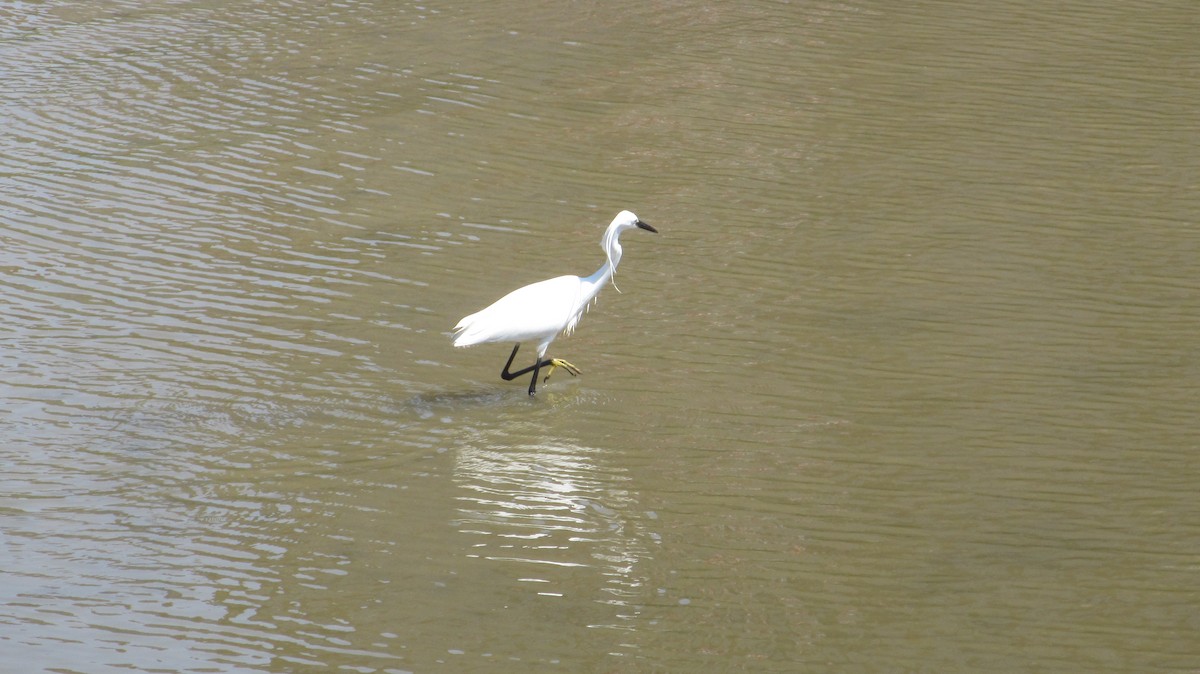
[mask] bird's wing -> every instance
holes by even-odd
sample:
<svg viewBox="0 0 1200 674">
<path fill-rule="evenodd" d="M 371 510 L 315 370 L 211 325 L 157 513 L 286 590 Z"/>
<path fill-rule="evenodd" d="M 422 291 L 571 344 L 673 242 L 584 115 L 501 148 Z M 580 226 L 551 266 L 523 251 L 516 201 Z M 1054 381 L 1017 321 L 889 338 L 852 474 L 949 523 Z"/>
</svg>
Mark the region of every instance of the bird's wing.
<svg viewBox="0 0 1200 674">
<path fill-rule="evenodd" d="M 518 342 L 551 338 L 566 328 L 573 318 L 577 321 L 576 307 L 580 294 L 580 278 L 573 276 L 561 276 L 532 284 L 516 289 L 482 310 L 463 318 L 456 327 L 455 345 L 462 346 L 492 342 Z"/>
</svg>

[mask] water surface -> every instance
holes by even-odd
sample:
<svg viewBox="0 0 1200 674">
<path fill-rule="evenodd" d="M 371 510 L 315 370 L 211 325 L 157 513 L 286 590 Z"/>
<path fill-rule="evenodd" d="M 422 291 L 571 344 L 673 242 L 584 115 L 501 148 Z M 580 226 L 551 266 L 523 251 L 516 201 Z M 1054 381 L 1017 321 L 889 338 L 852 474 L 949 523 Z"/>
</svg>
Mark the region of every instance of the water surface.
<svg viewBox="0 0 1200 674">
<path fill-rule="evenodd" d="M 799 671 L 1191 671 L 1200 668 L 1195 410 L 1200 406 L 1200 248 L 1196 12 L 1188 3 L 918 4 L 493 3 L 456 7 L 364 2 L 198 2 L 17 3 L 0 11 L 0 312 L 0 528 L 3 557 L 0 670 L 60 672 Z M 497 376 L 510 347 L 451 348 L 450 327 L 511 288 L 554 275 L 596 270 L 602 227 L 628 207 L 661 231 L 627 233 L 617 284 L 552 352 L 583 368 L 577 380 L 560 372 L 532 398 Z"/>
</svg>

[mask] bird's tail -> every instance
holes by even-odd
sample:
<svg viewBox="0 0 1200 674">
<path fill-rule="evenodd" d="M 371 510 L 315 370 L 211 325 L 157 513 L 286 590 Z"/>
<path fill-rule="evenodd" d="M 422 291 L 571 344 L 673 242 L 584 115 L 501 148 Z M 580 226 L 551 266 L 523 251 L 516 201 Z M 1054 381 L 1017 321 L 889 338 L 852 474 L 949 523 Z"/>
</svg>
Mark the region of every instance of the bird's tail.
<svg viewBox="0 0 1200 674">
<path fill-rule="evenodd" d="M 459 322 L 453 329 L 452 333 L 453 346 L 458 347 L 465 347 L 474 345 L 481 342 L 481 338 L 477 331 L 473 330 L 476 314 L 472 314 L 463 318 Z"/>
<path fill-rule="evenodd" d="M 467 316 L 460 320 L 453 329 L 452 334 L 453 346 L 458 347 L 467 346 L 467 333 L 470 323 L 471 316 Z"/>
</svg>

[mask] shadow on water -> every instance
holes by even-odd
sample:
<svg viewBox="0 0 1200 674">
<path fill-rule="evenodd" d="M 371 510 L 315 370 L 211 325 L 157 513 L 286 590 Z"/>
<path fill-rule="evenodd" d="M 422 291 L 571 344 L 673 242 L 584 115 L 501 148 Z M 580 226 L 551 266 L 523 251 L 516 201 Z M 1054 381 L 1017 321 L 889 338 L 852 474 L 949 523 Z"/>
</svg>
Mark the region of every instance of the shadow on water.
<svg viewBox="0 0 1200 674">
<path fill-rule="evenodd" d="M 442 391 L 417 394 L 405 402 L 406 406 L 418 412 L 422 418 L 432 416 L 438 411 L 444 411 L 485 407 L 494 407 L 502 405 L 511 405 L 518 399 L 508 391 L 497 388 L 488 388 L 480 387 L 479 389 L 460 391 Z"/>
<path fill-rule="evenodd" d="M 529 396 L 523 386 L 502 384 L 482 385 L 464 390 L 444 390 L 419 393 L 402 402 L 403 407 L 413 411 L 422 419 L 480 410 L 500 411 L 509 410 L 557 410 L 601 403 L 605 399 L 603 395 L 583 387 L 576 381 L 565 380 L 539 390 L 536 396 Z"/>
</svg>

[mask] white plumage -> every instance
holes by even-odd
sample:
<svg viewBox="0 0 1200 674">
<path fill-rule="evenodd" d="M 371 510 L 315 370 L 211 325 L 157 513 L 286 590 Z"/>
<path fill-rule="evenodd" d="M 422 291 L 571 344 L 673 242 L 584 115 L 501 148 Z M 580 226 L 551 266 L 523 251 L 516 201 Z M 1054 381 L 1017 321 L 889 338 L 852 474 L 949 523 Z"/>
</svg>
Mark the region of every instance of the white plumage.
<svg viewBox="0 0 1200 674">
<path fill-rule="evenodd" d="M 534 373 L 529 390 L 530 396 L 535 393 L 538 371 L 542 366 L 563 367 L 573 374 L 577 374 L 579 369 L 559 359 L 542 360 L 549 346 L 559 334 L 570 334 L 578 324 L 583 314 L 607 282 L 611 281 L 622 252 L 618 237 L 625 230 L 639 228 L 654 232 L 658 231 L 642 221 L 632 212 L 625 210 L 616 216 L 603 235 L 601 245 L 606 255 L 605 263 L 592 275 L 584 277 L 566 275 L 534 283 L 514 290 L 487 307 L 460 320 L 454 329 L 453 345 L 457 347 L 496 342 L 517 342 L 502 375 L 507 381 L 530 370 Z M 521 342 L 537 342 L 537 359 L 534 365 L 515 373 L 509 372 L 508 368 Z"/>
</svg>

